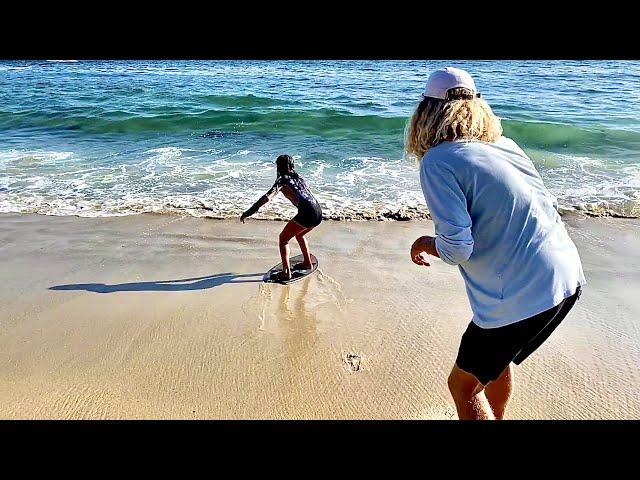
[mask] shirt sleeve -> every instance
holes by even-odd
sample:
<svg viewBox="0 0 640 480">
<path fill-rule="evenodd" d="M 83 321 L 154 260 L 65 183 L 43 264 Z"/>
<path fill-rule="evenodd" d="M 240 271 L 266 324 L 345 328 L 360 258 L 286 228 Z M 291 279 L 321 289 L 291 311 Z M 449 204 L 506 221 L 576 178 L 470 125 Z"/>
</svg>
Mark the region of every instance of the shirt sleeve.
<svg viewBox="0 0 640 480">
<path fill-rule="evenodd" d="M 273 199 L 274 196 L 281 190 L 283 185 L 282 181 L 282 177 L 279 177 L 273 185 L 265 195 L 269 200 Z"/>
<path fill-rule="evenodd" d="M 474 241 L 471 233 L 472 222 L 467 209 L 466 197 L 456 177 L 448 166 L 437 160 L 424 158 L 420 170 L 421 185 L 431 216 L 435 224 L 436 239 L 435 245 L 441 259 L 446 263 L 452 265 L 457 265 L 468 260 L 473 252 Z"/>
</svg>

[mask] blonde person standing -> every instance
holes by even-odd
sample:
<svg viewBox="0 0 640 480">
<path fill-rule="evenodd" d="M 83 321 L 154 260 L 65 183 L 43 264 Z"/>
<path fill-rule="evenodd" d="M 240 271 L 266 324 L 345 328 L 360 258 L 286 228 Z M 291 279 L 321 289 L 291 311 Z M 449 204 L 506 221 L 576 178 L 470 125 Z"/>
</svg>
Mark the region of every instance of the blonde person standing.
<svg viewBox="0 0 640 480">
<path fill-rule="evenodd" d="M 520 364 L 543 343 L 566 316 L 579 297 L 585 281 L 579 255 L 557 211 L 557 201 L 545 187 L 531 160 L 514 141 L 503 136 L 500 122 L 478 92 L 471 76 L 463 70 L 448 67 L 432 72 L 421 100 L 411 119 L 406 138 L 406 151 L 419 159 L 421 186 L 435 226 L 435 236 L 422 236 L 412 244 L 410 255 L 415 265 L 430 266 L 424 254 L 438 257 L 447 264 L 458 267 L 465 283 L 473 317 L 462 337 L 455 363 L 447 381 L 460 419 L 502 419 L 514 386 L 511 363 Z"/>
</svg>

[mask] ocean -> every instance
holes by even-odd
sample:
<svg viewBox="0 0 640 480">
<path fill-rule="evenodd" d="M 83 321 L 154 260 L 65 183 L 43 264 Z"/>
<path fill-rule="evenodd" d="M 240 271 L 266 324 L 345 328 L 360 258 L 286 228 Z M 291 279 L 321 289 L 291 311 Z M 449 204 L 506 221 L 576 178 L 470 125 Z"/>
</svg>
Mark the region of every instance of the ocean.
<svg viewBox="0 0 640 480">
<path fill-rule="evenodd" d="M 404 219 L 425 217 L 426 208 L 415 163 L 403 156 L 404 130 L 432 69 L 449 65 L 469 70 L 484 98 L 502 120 L 505 135 L 514 139 L 529 155 L 564 211 L 579 210 L 592 214 L 640 217 L 640 61 L 159 61 L 0 61 L 0 211 L 55 215 L 110 216 L 154 212 L 225 218 L 238 216 L 270 187 L 275 179 L 275 157 L 289 153 L 321 204 L 327 219 Z M 280 197 L 255 216 L 265 218 L 289 218 L 296 209 Z"/>
</svg>

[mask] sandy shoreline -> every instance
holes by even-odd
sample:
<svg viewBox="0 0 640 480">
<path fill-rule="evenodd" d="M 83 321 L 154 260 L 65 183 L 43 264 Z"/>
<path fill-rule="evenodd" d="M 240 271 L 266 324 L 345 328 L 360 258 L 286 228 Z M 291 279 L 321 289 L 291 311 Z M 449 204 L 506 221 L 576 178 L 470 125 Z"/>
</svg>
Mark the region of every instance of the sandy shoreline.
<svg viewBox="0 0 640 480">
<path fill-rule="evenodd" d="M 244 225 L 232 221 L 163 215 L 99 218 L 58 217 L 4 214 L 0 216 L 0 418 L 84 418 L 447 419 L 456 416 L 446 388 L 446 376 L 456 355 L 459 339 L 471 315 L 458 271 L 435 259 L 429 270 L 411 264 L 407 251 L 415 236 L 433 232 L 432 222 L 325 222 L 309 238 L 312 250 L 320 262 L 320 272 L 289 287 L 261 284 L 261 274 L 279 261 L 275 238 L 283 222 L 251 221 Z M 639 385 L 640 343 L 640 274 L 640 220 L 574 217 L 565 219 L 581 254 L 588 284 L 580 302 L 551 339 L 516 371 L 517 389 L 507 418 L 558 419 L 640 419 Z"/>
</svg>

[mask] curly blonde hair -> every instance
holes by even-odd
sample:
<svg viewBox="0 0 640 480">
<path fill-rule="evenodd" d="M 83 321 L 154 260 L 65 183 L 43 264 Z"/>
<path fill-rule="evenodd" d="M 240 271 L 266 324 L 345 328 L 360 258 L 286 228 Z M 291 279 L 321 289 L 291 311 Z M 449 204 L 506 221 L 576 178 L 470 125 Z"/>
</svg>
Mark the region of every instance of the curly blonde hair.
<svg viewBox="0 0 640 480">
<path fill-rule="evenodd" d="M 420 103 L 411 118 L 406 132 L 405 151 L 411 156 L 415 156 L 419 163 L 427 150 L 443 141 L 453 141 L 457 139 L 470 140 L 478 140 L 486 142 L 495 142 L 502 134 L 502 127 L 500 121 L 493 113 L 489 105 L 472 91 L 465 88 L 456 88 L 448 90 L 445 100 L 429 97 L 425 97 Z"/>
</svg>

